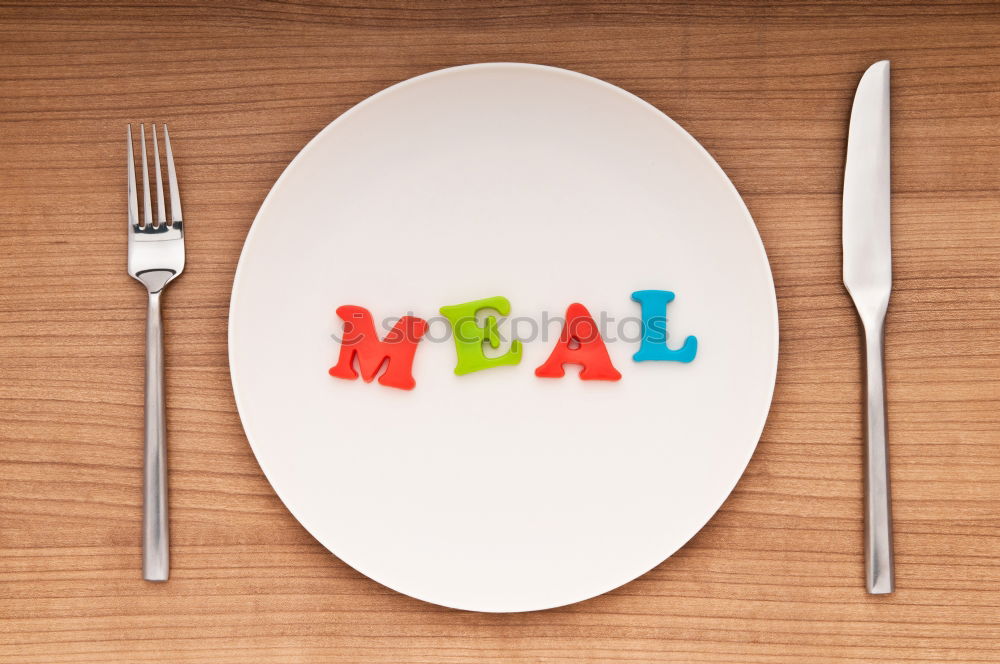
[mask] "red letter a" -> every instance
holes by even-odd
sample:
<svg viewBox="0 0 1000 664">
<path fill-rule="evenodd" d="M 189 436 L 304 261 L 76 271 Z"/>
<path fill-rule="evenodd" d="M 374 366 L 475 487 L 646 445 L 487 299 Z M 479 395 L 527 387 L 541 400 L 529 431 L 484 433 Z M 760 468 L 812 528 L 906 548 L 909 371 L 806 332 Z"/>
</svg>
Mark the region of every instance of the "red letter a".
<svg viewBox="0 0 1000 664">
<path fill-rule="evenodd" d="M 599 380 L 618 381 L 622 376 L 614 367 L 596 325 L 588 311 L 582 304 L 574 303 L 567 308 L 566 321 L 558 343 L 545 363 L 536 369 L 535 374 L 540 377 L 561 377 L 565 375 L 563 364 L 578 364 L 583 367 L 579 375 L 582 380 Z"/>
<path fill-rule="evenodd" d="M 331 376 L 347 379 L 356 379 L 358 374 L 353 367 L 353 359 L 357 357 L 361 375 L 366 382 L 371 382 L 382 365 L 386 364 L 385 370 L 378 380 L 379 384 L 408 390 L 416 386 L 412 374 L 412 365 L 417 343 L 428 328 L 425 320 L 410 316 L 403 316 L 388 333 L 382 342 L 378 338 L 370 312 L 363 307 L 345 304 L 335 311 L 344 321 L 344 331 L 338 363 L 328 371 Z"/>
</svg>

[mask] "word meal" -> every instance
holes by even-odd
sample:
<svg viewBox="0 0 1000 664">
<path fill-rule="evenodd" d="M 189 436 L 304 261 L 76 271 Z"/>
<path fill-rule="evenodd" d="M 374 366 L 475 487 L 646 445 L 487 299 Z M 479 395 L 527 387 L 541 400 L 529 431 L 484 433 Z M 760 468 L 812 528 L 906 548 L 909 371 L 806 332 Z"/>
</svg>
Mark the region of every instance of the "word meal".
<svg viewBox="0 0 1000 664">
<path fill-rule="evenodd" d="M 384 364 L 384 370 L 377 380 L 382 385 L 407 390 L 415 388 L 412 367 L 418 344 L 428 328 L 427 320 L 408 315 L 400 318 L 382 340 L 378 337 L 372 315 L 367 309 L 356 305 L 342 305 L 335 311 L 345 324 L 338 361 L 329 371 L 330 376 L 351 380 L 361 377 L 370 383 Z M 493 310 L 504 316 L 510 315 L 511 303 L 502 295 L 460 304 L 441 307 L 440 312 L 450 323 L 455 341 L 457 362 L 454 372 L 459 375 L 496 367 L 520 364 L 523 349 L 521 341 L 513 340 L 508 351 L 500 356 L 486 356 L 485 345 L 498 350 L 501 340 L 495 316 L 487 316 L 481 323 L 476 316 L 482 310 Z M 567 308 L 565 322 L 557 343 L 546 361 L 534 370 L 537 377 L 558 378 L 565 376 L 564 364 L 581 365 L 580 380 L 620 381 L 621 375 L 613 365 L 597 326 L 584 304 L 574 303 Z M 643 333 L 639 350 L 632 356 L 635 362 L 659 361 L 692 362 L 697 352 L 697 338 L 689 335 L 678 350 L 667 347 L 666 307 L 676 297 L 672 291 L 643 290 L 632 293 L 631 298 L 640 304 Z"/>
</svg>

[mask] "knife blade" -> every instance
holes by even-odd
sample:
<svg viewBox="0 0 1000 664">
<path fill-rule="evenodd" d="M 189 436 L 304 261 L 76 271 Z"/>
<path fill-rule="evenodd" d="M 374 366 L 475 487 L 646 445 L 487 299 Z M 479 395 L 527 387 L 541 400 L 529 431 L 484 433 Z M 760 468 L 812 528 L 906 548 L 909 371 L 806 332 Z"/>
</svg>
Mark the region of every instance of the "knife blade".
<svg viewBox="0 0 1000 664">
<path fill-rule="evenodd" d="M 858 312 L 864 333 L 866 366 L 865 396 L 865 540 L 866 584 L 869 594 L 886 594 L 894 591 L 893 553 L 887 443 L 888 437 L 885 401 L 884 360 L 884 323 L 892 284 L 890 217 L 890 63 L 884 60 L 870 66 L 862 77 L 856 92 L 851 113 L 844 181 L 842 214 L 843 280 Z"/>
</svg>

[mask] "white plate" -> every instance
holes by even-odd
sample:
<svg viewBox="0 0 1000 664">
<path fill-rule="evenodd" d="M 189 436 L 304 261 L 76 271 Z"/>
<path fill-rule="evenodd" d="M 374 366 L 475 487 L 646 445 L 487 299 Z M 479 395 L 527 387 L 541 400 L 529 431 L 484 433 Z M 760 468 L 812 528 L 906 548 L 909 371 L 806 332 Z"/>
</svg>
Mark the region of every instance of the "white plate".
<svg viewBox="0 0 1000 664">
<path fill-rule="evenodd" d="M 230 364 L 238 409 L 254 452 L 275 491 L 305 528 L 347 564 L 392 589 L 440 605 L 478 611 L 522 611 L 548 608 L 590 598 L 635 578 L 670 556 L 706 523 L 734 487 L 756 446 L 771 402 L 778 352 L 777 307 L 770 269 L 754 223 L 734 187 L 708 153 L 678 125 L 646 102 L 610 84 L 570 71 L 525 64 L 484 64 L 447 69 L 414 78 L 376 94 L 332 122 L 294 159 L 268 195 L 249 233 L 236 275 L 230 313 Z M 440 307 L 500 295 L 509 299 L 516 317 L 562 316 L 573 301 L 628 322 L 622 336 L 637 336 L 639 307 L 629 296 L 640 288 L 675 291 L 669 310 L 670 345 L 695 334 L 699 352 L 692 363 L 634 361 L 635 341 L 608 340 L 608 349 L 621 381 L 581 381 L 574 367 L 561 379 L 535 377 L 559 335 L 555 325 L 548 340 L 526 339 L 521 364 L 456 376 L 454 347 L 438 321 L 417 347 L 413 391 L 331 377 L 342 325 L 334 310 L 345 303 L 367 307 L 378 320 L 410 312 L 430 321 Z M 517 333 L 530 336 L 522 320 Z"/>
</svg>

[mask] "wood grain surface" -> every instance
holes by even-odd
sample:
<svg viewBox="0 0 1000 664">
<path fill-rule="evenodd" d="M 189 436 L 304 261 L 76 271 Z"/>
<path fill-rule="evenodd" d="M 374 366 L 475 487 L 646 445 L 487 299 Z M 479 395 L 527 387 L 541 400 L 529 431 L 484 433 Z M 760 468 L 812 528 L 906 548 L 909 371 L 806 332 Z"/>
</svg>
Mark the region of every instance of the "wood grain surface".
<svg viewBox="0 0 1000 664">
<path fill-rule="evenodd" d="M 366 2 L 30 2 L 0 2 L 0 662 L 322 663 L 655 662 L 766 664 L 1000 661 L 1000 41 L 1000 4 L 989 2 L 540 2 L 516 0 L 494 3 Z M 315 133 L 349 107 L 390 84 L 433 69 L 479 61 L 526 61 L 571 68 L 625 87 L 668 113 L 704 144 L 733 179 L 756 219 L 771 261 L 779 298 L 782 344 L 774 409 L 747 473 L 715 519 L 680 552 L 640 579 L 602 597 L 555 610 L 509 616 L 445 610 L 389 591 L 337 561 L 299 526 L 273 493 L 250 452 L 235 410 L 227 369 L 226 328 L 231 281 L 244 237 L 260 203 L 286 164 Z M 893 60 L 894 286 L 887 349 L 898 590 L 893 596 L 866 596 L 862 560 L 861 365 L 858 324 L 840 279 L 840 197 L 849 107 L 854 88 L 866 65 L 884 57 Z M 188 270 L 166 294 L 173 577 L 160 586 L 140 580 L 141 451 L 144 291 L 125 274 L 123 133 L 128 122 L 170 121 L 188 224 Z"/>
</svg>

